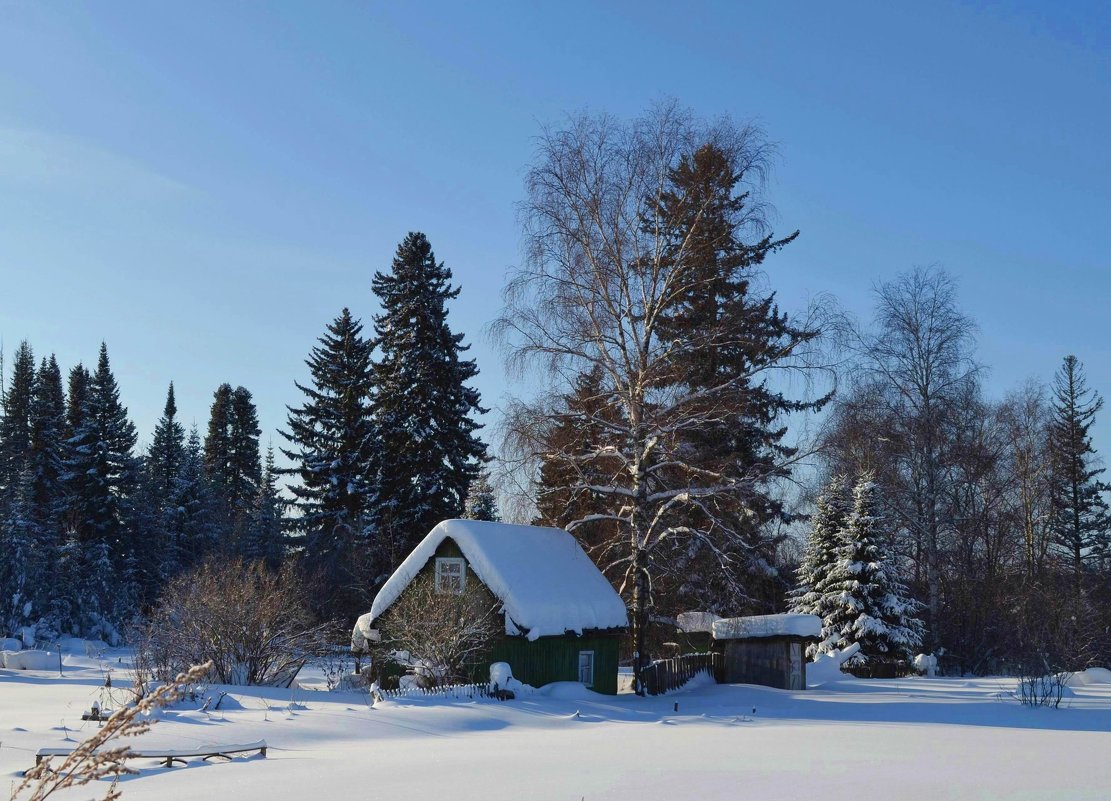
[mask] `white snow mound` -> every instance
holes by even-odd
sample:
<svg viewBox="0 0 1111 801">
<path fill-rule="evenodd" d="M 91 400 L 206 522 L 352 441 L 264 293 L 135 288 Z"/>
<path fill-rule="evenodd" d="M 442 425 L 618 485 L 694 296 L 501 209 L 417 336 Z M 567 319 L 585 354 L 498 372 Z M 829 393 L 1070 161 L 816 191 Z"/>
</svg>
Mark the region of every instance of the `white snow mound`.
<svg viewBox="0 0 1111 801">
<path fill-rule="evenodd" d="M 387 581 L 374 600 L 370 613 L 360 618 L 356 629 L 368 635 L 375 621 L 387 610 L 433 556 L 442 542 L 449 537 L 457 544 L 472 570 L 503 604 L 508 633 L 526 632 L 529 640 L 573 632 L 580 635 L 584 630 L 622 628 L 629 625 L 625 603 L 571 535 L 560 529 L 466 520 L 448 520 L 440 523 L 424 538 Z"/>
<path fill-rule="evenodd" d="M 712 627 L 713 638 L 719 640 L 742 639 L 783 636 L 812 637 L 817 638 L 821 633 L 821 619 L 815 615 L 801 614 L 778 614 L 720 619 L 713 622 Z"/>
<path fill-rule="evenodd" d="M 1071 676 L 1066 684 L 1071 687 L 1084 686 L 1096 684 L 1111 684 L 1111 670 L 1106 668 L 1094 667 L 1076 673 Z"/>
</svg>

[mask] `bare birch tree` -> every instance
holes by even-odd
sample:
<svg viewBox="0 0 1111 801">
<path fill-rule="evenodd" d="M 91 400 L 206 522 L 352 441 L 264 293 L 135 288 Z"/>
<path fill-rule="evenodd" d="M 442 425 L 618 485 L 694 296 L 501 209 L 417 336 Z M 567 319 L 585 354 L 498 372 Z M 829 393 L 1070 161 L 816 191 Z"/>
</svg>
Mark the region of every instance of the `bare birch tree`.
<svg viewBox="0 0 1111 801">
<path fill-rule="evenodd" d="M 724 181 L 745 191 L 760 188 L 771 152 L 760 130 L 724 122 L 704 127 L 674 105 L 662 105 L 628 125 L 606 115 L 573 117 L 566 128 L 542 133 L 536 162 L 527 174 L 527 198 L 522 209 L 526 252 L 505 293 L 506 306 L 494 329 L 507 345 L 511 369 L 537 368 L 547 377 L 549 394 L 535 403 L 517 402 L 509 409 L 509 443 L 519 456 L 564 464 L 572 494 L 587 493 L 594 499 L 585 515 L 565 523 L 568 530 L 605 520 L 604 537 L 591 548 L 595 560 L 618 584 L 632 611 L 635 675 L 646 665 L 645 633 L 659 580 L 675 567 L 678 553 L 710 554 L 722 576 L 736 577 L 747 558 L 759 561 L 750 525 L 768 496 L 770 482 L 785 476 L 802 453 L 779 444 L 786 415 L 822 404 L 789 402 L 780 392 L 808 363 L 818 332 L 812 320 L 790 324 L 769 295 L 757 298 L 744 294 L 762 256 L 791 239 L 776 241 L 765 235 L 763 210 L 755 194 L 745 203 L 721 204 L 721 194 L 675 193 L 675 170 L 707 144 L 724 154 L 730 174 Z M 597 378 L 599 396 L 576 410 L 580 424 L 600 432 L 589 442 L 563 447 L 575 437 L 552 440 L 544 436 L 554 422 L 566 422 L 568 414 L 547 400 L 565 392 L 587 373 Z M 694 248 L 710 218 L 726 221 L 723 236 L 734 237 L 743 230 L 756 234 L 753 258 L 710 269 Z M 711 460 L 691 444 L 697 434 L 729 437 L 746 424 L 776 429 L 761 446 L 758 460 L 733 452 Z M 728 284 L 736 314 L 700 316 L 697 324 L 681 324 L 683 313 L 713 283 Z M 716 355 L 738 353 L 736 358 L 720 359 L 706 369 Z"/>
</svg>

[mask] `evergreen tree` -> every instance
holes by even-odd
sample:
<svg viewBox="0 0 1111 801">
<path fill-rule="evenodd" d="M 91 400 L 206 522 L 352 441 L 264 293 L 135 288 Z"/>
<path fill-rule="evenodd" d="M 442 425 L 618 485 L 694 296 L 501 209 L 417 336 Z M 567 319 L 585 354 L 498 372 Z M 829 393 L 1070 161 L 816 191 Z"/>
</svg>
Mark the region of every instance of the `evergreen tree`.
<svg viewBox="0 0 1111 801">
<path fill-rule="evenodd" d="M 831 602 L 823 621 L 823 639 L 819 646 L 820 651 L 840 650 L 854 643 L 860 643 L 859 661 L 908 659 L 922 643 L 923 624 L 914 616 L 921 606 L 909 596 L 888 553 L 877 514 L 876 486 L 870 473 L 860 478 L 853 490 L 853 506 L 842 531 L 836 561 L 825 578 L 816 585 L 816 591 Z"/>
<path fill-rule="evenodd" d="M 149 562 L 148 576 L 152 579 L 143 589 L 143 601 L 153 600 L 162 584 L 179 572 L 178 556 L 174 533 L 178 512 L 177 496 L 179 479 L 185 457 L 185 429 L 178 420 L 173 383 L 168 388 L 163 414 L 157 423 L 144 461 L 142 513 L 146 535 L 141 557 Z"/>
<path fill-rule="evenodd" d="M 849 506 L 846 495 L 846 482 L 844 476 L 834 476 L 818 497 L 803 555 L 797 574 L 795 587 L 788 596 L 788 605 L 792 613 L 816 615 L 824 620 L 834 611 L 838 596 L 828 592 L 820 592 L 818 588 L 827 585 L 830 576 L 838 560 L 838 554 L 849 513 Z M 811 656 L 816 650 L 816 646 L 810 646 L 808 651 Z"/>
<path fill-rule="evenodd" d="M 1111 488 L 1098 478 L 1105 470 L 1099 466 L 1090 433 L 1096 415 L 1103 407 L 1103 398 L 1088 387 L 1082 365 L 1075 356 L 1068 355 L 1055 377 L 1053 410 L 1049 433 L 1049 448 L 1053 472 L 1051 491 L 1054 533 L 1058 547 L 1068 560 L 1073 575 L 1074 613 L 1079 617 L 1083 588 L 1083 578 L 1087 563 L 1111 555 L 1111 517 L 1105 495 Z"/>
<path fill-rule="evenodd" d="M 20 486 L 31 450 L 31 418 L 35 378 L 35 364 L 31 346 L 24 340 L 16 351 L 10 384 L 3 393 L 3 415 L 0 419 L 0 515 L 5 511 L 5 498 L 12 502 L 20 490 Z"/>
<path fill-rule="evenodd" d="M 51 355 L 50 359 L 43 359 L 35 378 L 30 425 L 31 431 L 29 465 L 32 480 L 31 499 L 40 522 L 56 521 L 61 502 L 60 477 L 63 471 L 63 457 L 65 434 L 65 401 L 61 373 L 55 357 Z"/>
<path fill-rule="evenodd" d="M 616 525 L 606 514 L 606 501 L 588 488 L 592 486 L 606 486 L 614 483 L 614 473 L 622 469 L 621 462 L 613 457 L 614 439 L 611 426 L 620 414 L 605 385 L 601 369 L 595 368 L 576 377 L 570 392 L 563 396 L 559 415 L 542 432 L 541 459 L 536 492 L 537 524 L 569 529 L 589 552 L 614 536 Z M 620 573 L 609 576 L 616 583 L 620 583 Z M 610 560 L 598 559 L 603 565 Z"/>
<path fill-rule="evenodd" d="M 228 499 L 233 515 L 237 518 L 249 515 L 254 506 L 261 482 L 262 465 L 259 438 L 261 432 L 256 408 L 252 395 L 246 388 L 239 386 L 234 391 L 232 397 L 232 424 L 230 430 L 230 464 L 233 478 Z"/>
<path fill-rule="evenodd" d="M 65 435 L 67 440 L 75 436 L 84 419 L 84 411 L 88 398 L 89 388 L 92 382 L 92 377 L 88 370 L 81 363 L 72 368 L 68 376 L 68 386 L 66 396 L 66 422 Z"/>
<path fill-rule="evenodd" d="M 219 516 L 225 529 L 225 545 L 232 550 L 238 548 L 250 519 L 261 480 L 261 467 L 258 437 L 260 433 L 256 409 L 250 392 L 241 386 L 234 389 L 226 382 L 216 390 L 204 447 L 205 469 L 217 502 Z"/>
<path fill-rule="evenodd" d="M 270 567 L 276 569 L 281 563 L 285 555 L 284 512 L 286 503 L 282 497 L 277 482 L 278 471 L 275 465 L 273 446 L 268 446 L 251 523 L 245 540 L 241 549 L 242 556 L 249 561 L 262 560 Z"/>
<path fill-rule="evenodd" d="M 204 468 L 204 456 L 198 428 L 192 426 L 183 450 L 181 467 L 174 481 L 173 502 L 169 510 L 168 535 L 173 556 L 172 561 L 179 572 L 183 572 L 202 562 L 220 543 L 222 531 L 217 518 L 216 501 Z"/>
<path fill-rule="evenodd" d="M 6 513 L 0 519 L 0 633 L 17 633 L 21 627 L 33 624 L 40 611 L 37 602 L 44 594 L 44 581 L 48 555 L 39 547 L 45 538 L 42 526 L 35 520 L 31 471 L 24 469 L 10 491 L 11 495 Z"/>
<path fill-rule="evenodd" d="M 69 442 L 64 479 L 78 508 L 76 527 L 78 539 L 84 542 L 104 542 L 111 557 L 124 555 L 129 544 L 124 519 L 123 503 L 134 487 L 136 463 L 132 452 L 137 439 L 136 429 L 127 416 L 127 410 L 120 401 L 118 386 L 111 369 L 106 345 L 102 343 L 96 371 L 91 377 L 73 436 Z"/>
<path fill-rule="evenodd" d="M 451 273 L 443 263 L 437 263 L 428 239 L 422 233 L 411 233 L 399 244 L 390 273 L 376 272 L 372 286 L 381 303 L 382 313 L 375 318 L 375 345 L 380 351 L 380 361 L 374 367 L 373 419 L 382 452 L 377 474 L 379 496 L 375 511 L 376 536 L 385 549 L 391 567 L 397 564 L 437 522 L 462 515 L 467 494 L 485 455 L 485 446 L 475 433 L 480 425 L 471 418 L 475 412 L 483 413 L 478 392 L 465 384 L 479 372 L 474 361 L 459 359 L 469 346 L 462 345 L 463 336 L 449 330 L 447 302 L 457 297 L 460 289 L 450 286 Z M 385 570 L 375 578 L 385 580 Z"/>
<path fill-rule="evenodd" d="M 311 384 L 295 384 L 306 398 L 301 407 L 288 407 L 288 431 L 281 434 L 291 445 L 282 452 L 297 466 L 290 471 L 301 480 L 290 488 L 299 514 L 291 521 L 300 535 L 306 572 L 321 579 L 311 584 L 322 589 L 316 602 L 328 616 L 351 616 L 368 600 L 352 590 L 366 583 L 356 572 L 371 558 L 371 511 L 375 502 L 374 478 L 376 447 L 370 404 L 372 389 L 371 344 L 362 336 L 362 325 L 345 307 L 320 338 L 306 360 L 311 376 Z M 389 564 L 379 563 L 374 574 L 388 570 Z"/>
<path fill-rule="evenodd" d="M 723 331 L 710 347 L 675 350 L 672 382 L 693 393 L 707 392 L 704 422 L 681 429 L 682 448 L 691 464 L 712 474 L 738 478 L 743 497 L 716 496 L 682 512 L 691 526 L 702 526 L 701 515 L 708 514 L 716 519 L 730 518 L 734 542 L 727 547 L 729 568 L 738 574 L 725 582 L 679 580 L 686 589 L 682 603 L 704 608 L 778 604 L 783 583 L 770 580 L 783 525 L 793 521 L 774 485 L 789 474 L 786 465 L 797 450 L 785 444 L 787 414 L 820 410 L 829 398 L 804 403 L 791 399 L 760 378 L 766 368 L 818 335 L 818 330 L 797 327 L 778 309 L 773 293 L 757 294 L 751 282 L 765 258 L 795 240 L 798 231 L 780 240 L 767 233 L 762 208 L 747 188 L 762 175 L 766 153 L 762 148 L 727 149 L 712 141 L 681 157 L 669 175 L 669 185 L 647 225 L 651 228 L 666 220 L 664 261 L 685 276 L 661 317 L 661 341 L 680 341 L 692 331 Z M 670 557 L 683 562 L 681 573 L 712 576 L 720 570 L 720 557 L 701 559 L 684 544 Z M 700 583 L 706 586 L 700 597 L 688 597 Z"/>
<path fill-rule="evenodd" d="M 471 485 L 466 503 L 464 516 L 468 519 L 484 521 L 500 522 L 501 518 L 498 507 L 496 494 L 491 484 L 488 470 L 483 468 Z"/>
<path fill-rule="evenodd" d="M 235 480 L 233 475 L 231 454 L 232 400 L 233 389 L 230 384 L 224 383 L 217 388 L 211 408 L 207 431 L 204 441 L 204 465 L 207 478 L 217 503 L 218 510 L 224 517 L 230 504 L 229 500 Z"/>
<path fill-rule="evenodd" d="M 168 389 L 163 414 L 157 423 L 146 455 L 145 466 L 148 481 L 164 504 L 172 498 L 176 481 L 181 470 L 185 455 L 185 429 L 177 419 L 177 410 L 173 383 L 171 382 Z"/>
<path fill-rule="evenodd" d="M 101 344 L 97 368 L 84 390 L 84 401 L 73 419 L 77 424 L 73 436 L 67 443 L 62 482 L 68 496 L 73 537 L 80 545 L 82 565 L 80 577 L 85 584 L 79 591 L 80 626 L 86 632 L 105 631 L 121 621 L 130 610 L 138 586 L 147 580 L 142 574 L 146 567 L 136 558 L 138 532 L 129 523 L 130 504 L 137 485 L 138 461 L 132 453 L 138 436 L 120 400 L 118 386 L 111 369 L 106 345 Z"/>
</svg>

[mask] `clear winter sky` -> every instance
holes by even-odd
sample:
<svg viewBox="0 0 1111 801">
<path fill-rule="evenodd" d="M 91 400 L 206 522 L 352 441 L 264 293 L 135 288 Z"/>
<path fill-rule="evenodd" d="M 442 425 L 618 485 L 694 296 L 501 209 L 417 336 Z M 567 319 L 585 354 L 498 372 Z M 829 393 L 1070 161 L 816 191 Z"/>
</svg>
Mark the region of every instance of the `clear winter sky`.
<svg viewBox="0 0 1111 801">
<path fill-rule="evenodd" d="M 184 419 L 204 425 L 213 389 L 224 380 L 254 391 L 266 439 L 281 425 L 313 340 L 345 304 L 367 322 L 376 309 L 369 282 L 408 230 L 424 230 L 464 291 L 452 308 L 452 325 L 473 342 L 484 400 L 495 407 L 509 389 L 498 356 L 481 331 L 498 309 L 503 276 L 519 256 L 515 209 L 539 127 L 583 106 L 631 117 L 660 97 L 675 97 L 701 114 L 758 120 L 782 151 L 770 190 L 781 234 L 800 228 L 802 237 L 767 265 L 769 279 L 787 309 L 801 308 L 812 294 L 832 291 L 850 311 L 867 313 L 871 285 L 917 264 L 941 263 L 959 278 L 962 305 L 981 325 L 979 358 L 991 367 L 988 390 L 997 395 L 1034 375 L 1048 380 L 1066 352 L 1083 359 L 1093 385 L 1110 397 L 1111 6 L 1105 3 L 453 2 L 116 2 L 0 2 L 0 329 L 8 355 L 21 338 L 69 366 L 94 362 L 99 341 L 107 340 L 123 395 L 145 441 L 173 379 Z M 1100 444 L 1111 449 L 1111 409 L 1101 422 Z"/>
</svg>

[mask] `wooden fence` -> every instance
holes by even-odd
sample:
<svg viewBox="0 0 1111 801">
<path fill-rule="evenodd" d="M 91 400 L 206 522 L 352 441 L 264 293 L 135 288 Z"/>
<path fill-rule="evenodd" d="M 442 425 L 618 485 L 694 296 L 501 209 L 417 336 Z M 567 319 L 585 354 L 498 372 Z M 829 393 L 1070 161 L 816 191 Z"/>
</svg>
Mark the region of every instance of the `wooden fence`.
<svg viewBox="0 0 1111 801">
<path fill-rule="evenodd" d="M 709 673 L 717 681 L 721 681 L 724 665 L 722 653 L 695 653 L 657 661 L 648 666 L 642 673 L 646 694 L 651 695 L 659 695 L 680 688 L 696 675 L 703 672 Z"/>
<path fill-rule="evenodd" d="M 412 687 L 392 689 L 378 689 L 377 692 L 384 698 L 391 699 L 406 698 L 439 697 L 461 699 L 467 699 L 493 697 L 486 683 L 476 683 L 474 684 L 458 684 L 424 688 L 420 687 Z"/>
</svg>

